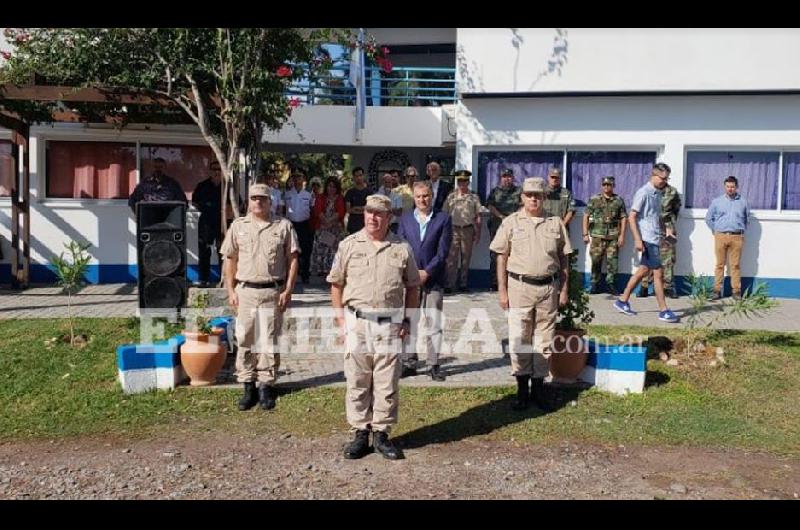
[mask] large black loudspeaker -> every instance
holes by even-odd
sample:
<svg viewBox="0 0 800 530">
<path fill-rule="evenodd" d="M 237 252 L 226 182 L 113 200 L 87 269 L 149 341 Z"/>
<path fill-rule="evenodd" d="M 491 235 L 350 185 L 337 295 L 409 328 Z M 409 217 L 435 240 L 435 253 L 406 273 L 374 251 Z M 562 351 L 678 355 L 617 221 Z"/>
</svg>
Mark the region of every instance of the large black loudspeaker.
<svg viewBox="0 0 800 530">
<path fill-rule="evenodd" d="M 186 204 L 179 201 L 167 201 L 163 202 L 140 202 L 137 206 L 137 247 L 139 308 L 179 308 L 185 305 L 187 292 L 186 272 L 187 268 L 186 249 Z"/>
</svg>

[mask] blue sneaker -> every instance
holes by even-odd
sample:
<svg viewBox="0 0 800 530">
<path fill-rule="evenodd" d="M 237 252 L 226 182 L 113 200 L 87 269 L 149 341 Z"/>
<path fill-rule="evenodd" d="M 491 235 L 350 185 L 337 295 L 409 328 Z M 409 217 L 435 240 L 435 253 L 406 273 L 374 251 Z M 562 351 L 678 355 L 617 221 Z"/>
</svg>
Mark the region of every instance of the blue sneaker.
<svg viewBox="0 0 800 530">
<path fill-rule="evenodd" d="M 672 323 L 677 323 L 680 319 L 670 309 L 666 309 L 666 310 L 659 312 L 658 318 L 662 321 Z"/>
<path fill-rule="evenodd" d="M 623 313 L 627 315 L 632 316 L 636 315 L 636 312 L 631 309 L 630 304 L 626 302 L 622 302 L 622 301 L 618 299 L 613 304 L 614 308 Z"/>
</svg>

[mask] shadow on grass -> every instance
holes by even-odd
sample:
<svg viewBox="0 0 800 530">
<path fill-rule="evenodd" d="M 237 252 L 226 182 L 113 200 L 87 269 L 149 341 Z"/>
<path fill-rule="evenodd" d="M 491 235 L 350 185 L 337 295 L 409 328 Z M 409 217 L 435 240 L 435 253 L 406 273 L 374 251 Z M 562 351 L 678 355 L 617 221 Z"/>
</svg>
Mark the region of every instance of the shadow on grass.
<svg viewBox="0 0 800 530">
<path fill-rule="evenodd" d="M 488 434 L 500 428 L 530 419 L 534 419 L 549 414 L 534 405 L 523 411 L 515 411 L 510 408 L 515 399 L 515 394 L 510 394 L 502 398 L 472 408 L 458 415 L 431 425 L 427 425 L 400 435 L 395 440 L 402 448 L 419 448 L 427 445 L 461 441 L 470 437 Z M 588 388 L 586 385 L 553 386 L 547 389 L 547 401 L 554 412 L 566 406 Z"/>
</svg>

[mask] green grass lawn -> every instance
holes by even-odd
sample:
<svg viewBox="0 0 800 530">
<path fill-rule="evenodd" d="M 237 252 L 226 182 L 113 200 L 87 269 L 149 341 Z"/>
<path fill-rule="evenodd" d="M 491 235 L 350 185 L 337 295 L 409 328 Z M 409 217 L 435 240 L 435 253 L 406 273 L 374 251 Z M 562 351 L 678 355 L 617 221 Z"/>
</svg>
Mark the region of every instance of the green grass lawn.
<svg viewBox="0 0 800 530">
<path fill-rule="evenodd" d="M 395 432 L 407 447 L 485 436 L 495 439 L 537 443 L 548 443 L 569 440 L 603 444 L 690 445 L 739 448 L 797 454 L 800 450 L 800 334 L 730 331 L 716 333 L 711 342 L 725 348 L 726 366 L 714 368 L 685 362 L 674 367 L 655 360 L 648 361 L 648 379 L 661 383 L 647 388 L 644 394 L 620 397 L 593 390 L 580 393 L 574 406 L 569 405 L 552 414 L 542 415 L 535 408 L 524 414 L 508 410 L 514 394 L 510 375 L 508 387 L 474 388 L 402 388 L 400 422 Z M 240 390 L 193 389 L 189 387 L 125 396 L 117 383 L 115 346 L 138 339 L 136 319 L 78 319 L 76 329 L 93 337 L 85 349 L 73 349 L 62 343 L 48 349 L 43 342 L 66 329 L 66 321 L 38 320 L 0 320 L 0 440 L 10 440 L 97 435 L 144 437 L 158 432 L 218 430 L 228 432 L 289 432 L 294 434 L 321 435 L 346 431 L 342 388 L 322 388 L 296 391 L 282 395 L 277 409 L 268 414 L 256 409 L 243 414 L 235 409 Z M 664 334 L 664 329 L 594 326 L 590 332 L 614 338 L 629 335 Z"/>
</svg>

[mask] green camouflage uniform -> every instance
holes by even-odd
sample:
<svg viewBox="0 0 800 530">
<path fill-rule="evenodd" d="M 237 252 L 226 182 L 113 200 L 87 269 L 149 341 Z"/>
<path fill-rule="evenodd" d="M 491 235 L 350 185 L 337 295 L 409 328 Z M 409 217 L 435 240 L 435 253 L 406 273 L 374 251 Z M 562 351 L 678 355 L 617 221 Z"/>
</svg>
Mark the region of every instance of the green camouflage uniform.
<svg viewBox="0 0 800 530">
<path fill-rule="evenodd" d="M 506 189 L 498 185 L 490 193 L 486 201 L 486 207 L 493 206 L 503 215 L 507 216 L 519 210 L 521 206 L 520 199 L 520 189 L 517 185 Z M 498 218 L 491 213 L 490 214 L 488 226 L 489 228 L 489 242 L 493 241 L 496 233 L 503 220 Z M 490 282 L 492 286 L 497 286 L 496 263 L 496 254 L 490 251 Z"/>
<path fill-rule="evenodd" d="M 563 220 L 567 212 L 575 212 L 575 202 L 571 191 L 566 188 L 559 186 L 559 188 L 554 189 L 547 185 L 543 207 L 545 217 L 555 216 L 559 217 Z"/>
<path fill-rule="evenodd" d="M 609 287 L 614 285 L 618 268 L 619 249 L 618 244 L 622 220 L 626 217 L 626 208 L 623 199 L 615 193 L 611 198 L 607 198 L 601 193 L 592 196 L 587 205 L 585 215 L 589 215 L 589 233 L 591 237 L 590 254 L 592 265 L 591 280 L 593 288 L 599 283 L 602 267 L 603 257 L 606 256 L 606 283 Z"/>
<path fill-rule="evenodd" d="M 662 209 L 660 228 L 660 257 L 662 265 L 665 292 L 673 288 L 674 268 L 676 261 L 676 247 L 675 242 L 668 241 L 665 236 L 668 228 L 675 232 L 677 222 L 678 214 L 682 204 L 680 195 L 674 187 L 668 184 L 663 190 Z M 652 270 L 650 274 L 641 281 L 641 289 L 645 290 L 649 288 L 649 283 L 652 279 Z"/>
</svg>

